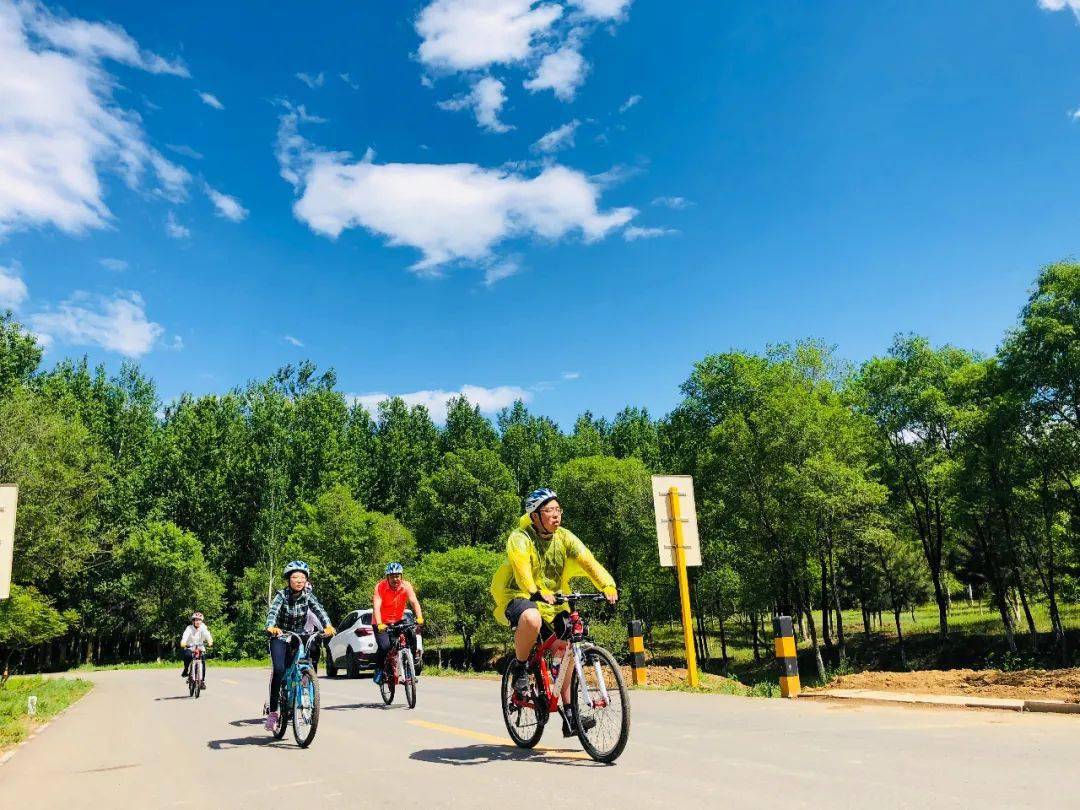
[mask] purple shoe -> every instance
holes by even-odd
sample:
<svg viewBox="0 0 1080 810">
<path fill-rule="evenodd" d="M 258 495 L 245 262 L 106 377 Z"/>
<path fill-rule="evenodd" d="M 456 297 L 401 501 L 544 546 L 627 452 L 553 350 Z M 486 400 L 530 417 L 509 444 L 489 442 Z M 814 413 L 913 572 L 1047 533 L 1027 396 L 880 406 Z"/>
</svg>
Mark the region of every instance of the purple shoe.
<svg viewBox="0 0 1080 810">
<path fill-rule="evenodd" d="M 265 728 L 267 731 L 274 732 L 278 723 L 279 717 L 279 713 L 275 711 L 276 712 L 269 712 L 266 717 L 265 724 Z"/>
</svg>

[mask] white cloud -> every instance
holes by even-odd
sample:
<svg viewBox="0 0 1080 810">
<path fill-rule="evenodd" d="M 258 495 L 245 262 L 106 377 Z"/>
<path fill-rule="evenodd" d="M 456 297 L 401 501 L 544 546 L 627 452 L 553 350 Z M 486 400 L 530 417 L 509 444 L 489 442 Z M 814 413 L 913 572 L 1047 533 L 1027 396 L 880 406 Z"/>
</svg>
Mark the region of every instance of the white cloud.
<svg viewBox="0 0 1080 810">
<path fill-rule="evenodd" d="M 521 269 L 519 259 L 511 257 L 491 262 L 484 268 L 484 286 L 491 287 L 503 280 L 519 273 Z"/>
<path fill-rule="evenodd" d="M 1080 0 L 1038 0 L 1039 7 L 1051 11 L 1060 11 L 1066 9 L 1070 9 L 1080 20 Z"/>
<path fill-rule="evenodd" d="M 580 378 L 581 374 L 575 371 L 564 371 L 561 376 L 563 380 L 568 381 L 576 380 Z"/>
<path fill-rule="evenodd" d="M 120 26 L 110 23 L 94 23 L 75 18 L 55 16 L 41 4 L 34 2 L 19 3 L 17 11 L 23 16 L 24 24 L 36 35 L 54 47 L 88 61 L 112 60 L 153 73 L 189 77 L 188 69 L 179 60 L 170 61 L 150 52 L 141 50 L 136 42 Z"/>
<path fill-rule="evenodd" d="M 642 239 L 656 238 L 671 235 L 675 235 L 680 232 L 676 229 L 653 227 L 644 227 L 630 226 L 623 230 L 623 236 L 626 241 L 636 241 Z"/>
<path fill-rule="evenodd" d="M 173 351 L 177 352 L 182 351 L 185 347 L 182 337 L 178 335 L 174 335 L 170 344 L 165 347 L 167 351 Z"/>
<path fill-rule="evenodd" d="M 173 152 L 195 160 L 202 160 L 204 155 L 188 146 L 184 145 L 166 144 L 166 148 Z"/>
<path fill-rule="evenodd" d="M 503 133 L 510 131 L 513 127 L 507 125 L 499 120 L 498 115 L 506 100 L 504 83 L 491 77 L 484 77 L 475 83 L 472 89 L 468 94 L 437 103 L 441 109 L 454 111 L 472 108 L 478 124 L 483 128 L 492 132 Z"/>
<path fill-rule="evenodd" d="M 578 48 L 577 43 L 571 43 L 543 57 L 533 77 L 525 82 L 523 86 L 532 92 L 550 89 L 560 100 L 569 101 L 573 99 L 579 86 L 583 83 L 588 67 Z"/>
<path fill-rule="evenodd" d="M 205 183 L 204 190 L 217 210 L 218 215 L 233 222 L 243 221 L 248 215 L 248 210 L 243 207 L 237 198 L 218 191 Z"/>
<path fill-rule="evenodd" d="M 128 262 L 124 260 L 116 258 L 103 258 L 99 260 L 99 264 L 110 271 L 119 272 L 127 270 L 129 266 Z"/>
<path fill-rule="evenodd" d="M 469 385 L 465 385 L 458 391 L 434 390 L 426 390 L 397 395 L 409 406 L 421 405 L 426 407 L 434 420 L 439 423 L 445 422 L 447 414 L 447 403 L 452 397 L 465 396 L 471 404 L 478 406 L 482 413 L 494 413 L 503 408 L 512 405 L 518 398 L 526 402 L 531 399 L 531 393 L 523 388 L 512 386 L 500 386 L 491 388 Z M 366 394 L 351 395 L 351 399 L 362 406 L 371 413 L 375 414 L 380 403 L 391 398 L 390 394 L 379 392 Z"/>
<path fill-rule="evenodd" d="M 570 4 L 581 10 L 583 14 L 598 20 L 612 20 L 622 17 L 631 4 L 633 0 L 570 0 Z"/>
<path fill-rule="evenodd" d="M 224 104 L 215 96 L 209 92 L 197 91 L 197 94 L 202 101 L 207 105 L 218 110 L 224 110 L 225 108 Z"/>
<path fill-rule="evenodd" d="M 642 101 L 643 97 L 637 93 L 629 97 L 619 108 L 619 113 L 624 113 L 637 105 Z"/>
<path fill-rule="evenodd" d="M 99 171 L 115 171 L 134 189 L 148 165 L 161 183 L 160 193 L 171 199 L 181 199 L 190 176 L 149 147 L 138 114 L 115 104 L 112 93 L 118 81 L 101 66 L 102 59 L 117 61 L 153 72 L 187 75 L 182 66 L 142 50 L 120 27 L 55 16 L 38 3 L 0 1 L 0 232 L 51 224 L 71 234 L 105 226 L 111 220 Z"/>
<path fill-rule="evenodd" d="M 298 124 L 306 114 L 300 108 L 291 108 L 281 119 L 277 151 L 283 177 L 291 182 L 300 196 L 293 207 L 294 214 L 316 232 L 335 239 L 344 229 L 360 227 L 385 237 L 390 245 L 415 247 L 423 256 L 412 269 L 431 272 L 452 261 L 495 262 L 494 247 L 511 238 L 531 236 L 555 240 L 579 231 L 587 242 L 597 240 L 630 221 L 637 212 L 631 208 L 598 210 L 599 188 L 583 173 L 555 164 L 530 177 L 503 169 L 489 169 L 473 164 L 376 163 L 371 151 L 360 161 L 343 152 L 328 152 L 316 148 L 298 133 Z"/>
<path fill-rule="evenodd" d="M 354 90 L 358 90 L 360 86 L 360 83 L 352 79 L 349 73 L 340 73 L 339 78 L 348 86 Z"/>
<path fill-rule="evenodd" d="M 497 64 L 512 64 L 530 59 L 535 39 L 547 32 L 564 11 L 555 3 L 537 3 L 532 0 L 435 0 L 422 10 L 414 27 L 423 40 L 418 50 L 421 62 L 430 67 L 452 71 L 474 70 Z"/>
<path fill-rule="evenodd" d="M 28 321 L 46 346 L 55 341 L 75 345 L 94 345 L 131 357 L 139 357 L 150 351 L 164 331 L 162 326 L 147 319 L 143 300 L 137 292 L 119 293 L 112 297 L 92 296 L 86 293 L 77 293 L 54 310 L 33 314 Z"/>
<path fill-rule="evenodd" d="M 0 264 L 0 310 L 18 308 L 28 296 L 28 289 L 20 274 L 18 267 L 6 267 Z"/>
<path fill-rule="evenodd" d="M 325 82 L 325 77 L 323 71 L 314 76 L 303 72 L 299 72 L 295 74 L 296 78 L 305 84 L 311 89 L 315 89 L 323 86 Z"/>
<path fill-rule="evenodd" d="M 655 206 L 665 207 L 676 210 L 682 210 L 690 207 L 694 204 L 685 198 L 680 196 L 661 196 L 652 200 L 652 205 Z"/>
<path fill-rule="evenodd" d="M 533 144 L 533 150 L 550 153 L 574 146 L 574 136 L 580 122 L 575 119 L 545 134 Z"/>
<path fill-rule="evenodd" d="M 296 347 L 304 347 L 305 344 L 297 338 L 291 335 L 285 334 L 283 338 L 286 342 Z"/>
<path fill-rule="evenodd" d="M 165 227 L 167 235 L 171 238 L 176 239 L 187 239 L 190 235 L 190 230 L 185 226 L 179 223 L 175 216 L 174 212 L 169 211 L 166 220 Z"/>
</svg>

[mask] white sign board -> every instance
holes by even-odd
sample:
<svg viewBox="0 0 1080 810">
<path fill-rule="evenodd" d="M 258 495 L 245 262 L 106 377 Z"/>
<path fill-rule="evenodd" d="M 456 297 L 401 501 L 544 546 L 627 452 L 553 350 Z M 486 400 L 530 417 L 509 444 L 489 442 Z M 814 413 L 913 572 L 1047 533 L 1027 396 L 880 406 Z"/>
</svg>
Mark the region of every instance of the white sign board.
<svg viewBox="0 0 1080 810">
<path fill-rule="evenodd" d="M 691 476 L 652 476 L 652 487 L 660 561 L 663 567 L 674 567 L 676 563 L 674 549 L 675 537 L 668 496 L 669 489 L 673 486 L 678 488 L 679 496 L 679 506 L 682 529 L 682 536 L 686 566 L 701 566 L 701 558 L 696 510 L 693 487 L 693 480 Z"/>
<path fill-rule="evenodd" d="M 0 599 L 9 599 L 14 547 L 14 535 L 18 494 L 18 486 L 11 484 L 0 484 Z"/>
</svg>

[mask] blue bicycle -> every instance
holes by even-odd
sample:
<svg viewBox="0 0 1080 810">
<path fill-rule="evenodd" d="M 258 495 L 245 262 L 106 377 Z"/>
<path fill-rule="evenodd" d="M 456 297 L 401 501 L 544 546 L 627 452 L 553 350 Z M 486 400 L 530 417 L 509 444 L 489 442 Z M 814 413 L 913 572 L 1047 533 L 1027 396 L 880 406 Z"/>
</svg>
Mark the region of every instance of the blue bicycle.
<svg viewBox="0 0 1080 810">
<path fill-rule="evenodd" d="M 292 662 L 282 678 L 279 696 L 279 712 L 278 723 L 273 732 L 275 739 L 283 739 L 290 721 L 297 744 L 302 748 L 308 747 L 315 737 L 320 715 L 320 698 L 319 685 L 307 644 L 322 633 L 300 634 L 284 630 L 280 637 L 296 641 L 297 649 Z"/>
</svg>

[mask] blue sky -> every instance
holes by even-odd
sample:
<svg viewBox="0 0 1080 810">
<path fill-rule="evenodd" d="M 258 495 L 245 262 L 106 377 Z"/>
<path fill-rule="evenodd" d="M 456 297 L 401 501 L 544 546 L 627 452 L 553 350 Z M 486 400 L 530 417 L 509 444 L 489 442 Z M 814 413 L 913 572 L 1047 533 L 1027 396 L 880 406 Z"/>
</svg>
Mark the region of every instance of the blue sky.
<svg viewBox="0 0 1080 810">
<path fill-rule="evenodd" d="M 46 362 L 84 353 L 113 367 L 132 356 L 158 381 L 162 397 L 224 390 L 306 357 L 337 370 L 341 389 L 354 395 L 407 394 L 431 404 L 464 387 L 489 411 L 519 395 L 566 426 L 585 408 L 609 417 L 628 403 L 669 411 L 694 361 L 712 352 L 814 336 L 856 362 L 886 349 L 894 332 L 913 331 L 988 353 L 1013 322 L 1040 265 L 1077 253 L 1080 158 L 1080 1 L 977 0 L 912 7 L 911 3 L 697 2 L 678 7 L 646 0 L 443 0 L 209 4 L 81 3 L 65 7 L 0 1 L 0 88 L 0 299 L 48 343 Z"/>
</svg>

